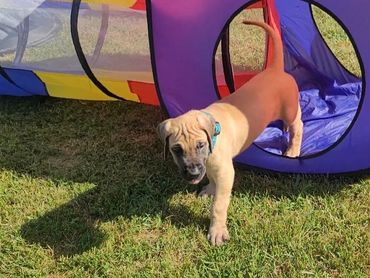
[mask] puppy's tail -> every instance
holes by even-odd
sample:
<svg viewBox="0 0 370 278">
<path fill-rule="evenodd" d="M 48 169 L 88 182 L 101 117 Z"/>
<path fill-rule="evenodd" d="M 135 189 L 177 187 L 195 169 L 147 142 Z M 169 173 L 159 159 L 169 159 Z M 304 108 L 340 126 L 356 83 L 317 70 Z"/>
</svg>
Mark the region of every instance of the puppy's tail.
<svg viewBox="0 0 370 278">
<path fill-rule="evenodd" d="M 255 25 L 263 28 L 268 34 L 271 38 L 273 46 L 273 58 L 272 63 L 269 67 L 284 71 L 284 64 L 283 47 L 281 39 L 279 33 L 267 24 L 263 22 L 245 20 L 247 21 L 243 21 L 244 24 L 249 25 Z"/>
</svg>

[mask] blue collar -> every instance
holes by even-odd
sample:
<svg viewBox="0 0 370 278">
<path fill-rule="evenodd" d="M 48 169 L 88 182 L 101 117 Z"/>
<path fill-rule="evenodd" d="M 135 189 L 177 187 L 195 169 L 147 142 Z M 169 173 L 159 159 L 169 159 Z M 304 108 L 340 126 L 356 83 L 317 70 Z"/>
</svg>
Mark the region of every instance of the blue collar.
<svg viewBox="0 0 370 278">
<path fill-rule="evenodd" d="M 217 137 L 221 132 L 221 126 L 219 122 L 215 122 L 215 125 L 214 134 L 211 139 L 212 141 L 212 150 L 213 150 L 215 146 L 217 141 Z"/>
<path fill-rule="evenodd" d="M 221 132 L 221 124 L 217 121 L 215 119 L 211 113 L 204 111 L 200 111 L 202 112 L 212 119 L 213 122 L 215 123 L 214 132 L 211 138 L 211 150 L 213 150 L 215 147 L 217 141 L 217 137 Z M 211 152 L 211 151 L 209 151 L 209 155 Z"/>
</svg>

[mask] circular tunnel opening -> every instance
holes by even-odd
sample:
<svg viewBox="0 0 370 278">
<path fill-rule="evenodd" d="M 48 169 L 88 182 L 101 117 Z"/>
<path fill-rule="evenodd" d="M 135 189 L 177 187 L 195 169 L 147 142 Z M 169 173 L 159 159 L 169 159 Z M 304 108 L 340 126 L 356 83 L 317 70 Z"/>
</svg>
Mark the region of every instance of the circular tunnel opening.
<svg viewBox="0 0 370 278">
<path fill-rule="evenodd" d="M 363 94 L 361 62 L 352 39 L 345 26 L 327 11 L 306 1 L 290 0 L 285 2 L 279 1 L 264 1 L 257 2 L 243 10 L 233 18 L 229 26 L 229 43 L 230 65 L 233 81 L 237 90 L 265 68 L 272 54 L 269 50 L 269 41 L 265 33 L 261 28 L 242 24 L 243 19 L 279 23 L 284 45 L 285 71 L 291 74 L 297 82 L 300 93 L 300 103 L 304 125 L 301 158 L 308 158 L 323 154 L 336 146 L 348 133 L 356 120 L 362 101 Z M 284 155 L 289 143 L 289 133 L 284 130 L 282 121 L 277 120 L 269 125 L 254 143 L 258 148 L 275 155 Z M 233 89 L 228 86 L 227 79 L 230 72 L 225 72 L 225 62 L 220 43 L 215 59 L 215 69 L 218 88 L 221 97 L 227 96 Z M 291 8 L 291 1 L 300 6 L 295 9 Z"/>
</svg>

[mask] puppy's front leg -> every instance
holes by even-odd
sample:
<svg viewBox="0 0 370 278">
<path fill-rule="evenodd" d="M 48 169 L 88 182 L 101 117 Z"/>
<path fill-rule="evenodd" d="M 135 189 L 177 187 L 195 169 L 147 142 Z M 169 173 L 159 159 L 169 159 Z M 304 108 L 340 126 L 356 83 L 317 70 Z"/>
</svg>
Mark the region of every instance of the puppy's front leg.
<svg viewBox="0 0 370 278">
<path fill-rule="evenodd" d="M 212 245 L 216 245 L 217 246 L 222 245 L 225 241 L 229 240 L 229 233 L 227 227 L 227 211 L 229 206 L 231 195 L 232 188 L 234 180 L 234 174 L 235 174 L 232 162 L 232 160 L 228 163 L 222 163 L 220 168 L 216 171 L 212 173 L 215 184 L 215 193 L 212 206 L 211 213 L 211 219 L 210 228 L 208 234 L 208 239 Z"/>
</svg>

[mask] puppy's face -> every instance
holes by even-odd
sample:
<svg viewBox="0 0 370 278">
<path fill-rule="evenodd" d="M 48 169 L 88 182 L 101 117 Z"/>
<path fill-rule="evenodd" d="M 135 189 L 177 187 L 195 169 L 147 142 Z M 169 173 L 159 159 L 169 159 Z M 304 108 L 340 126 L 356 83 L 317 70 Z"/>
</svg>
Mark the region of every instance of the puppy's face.
<svg viewBox="0 0 370 278">
<path fill-rule="evenodd" d="M 212 151 L 211 144 L 211 138 L 213 134 L 215 124 L 210 117 L 203 113 L 198 111 L 191 111 L 174 119 L 169 119 L 161 123 L 158 127 L 158 132 L 164 144 L 165 157 L 168 150 L 170 152 L 183 177 L 190 183 L 195 184 L 199 183 L 203 178 L 206 172 L 206 161 L 210 152 Z"/>
</svg>

